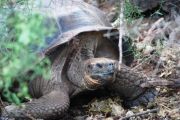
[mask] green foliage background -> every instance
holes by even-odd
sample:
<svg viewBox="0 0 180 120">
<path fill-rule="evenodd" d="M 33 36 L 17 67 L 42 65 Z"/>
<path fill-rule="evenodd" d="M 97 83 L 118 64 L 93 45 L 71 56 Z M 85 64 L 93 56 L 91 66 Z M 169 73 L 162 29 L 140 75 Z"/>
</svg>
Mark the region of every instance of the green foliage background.
<svg viewBox="0 0 180 120">
<path fill-rule="evenodd" d="M 32 46 L 38 46 L 40 50 L 40 48 L 44 46 L 44 42 L 45 37 L 51 33 L 51 30 L 45 28 L 44 24 L 44 20 L 43 16 L 35 12 L 26 4 L 30 1 L 24 0 L 14 0 L 13 2 L 8 0 L 1 0 L 0 3 L 0 90 L 1 96 L 10 102 L 13 102 L 17 104 L 21 104 L 22 98 L 29 98 L 28 90 L 27 85 L 28 80 L 34 79 L 37 76 L 43 75 L 46 80 L 49 76 L 49 72 L 47 68 L 49 68 L 49 59 L 41 59 L 36 53 L 32 51 Z"/>
</svg>

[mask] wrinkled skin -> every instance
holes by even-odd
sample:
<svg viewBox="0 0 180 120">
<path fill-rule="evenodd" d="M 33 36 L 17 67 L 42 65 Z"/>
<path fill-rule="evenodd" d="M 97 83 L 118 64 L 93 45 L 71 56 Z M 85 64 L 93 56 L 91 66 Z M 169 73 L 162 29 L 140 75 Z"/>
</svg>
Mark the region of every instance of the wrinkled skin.
<svg viewBox="0 0 180 120">
<path fill-rule="evenodd" d="M 136 71 L 132 70 L 128 67 L 126 65 L 122 65 L 120 72 L 117 69 L 118 52 L 110 40 L 102 37 L 102 34 L 94 32 L 90 33 L 85 33 L 80 35 L 67 46 L 62 49 L 57 49 L 53 57 L 51 55 L 52 62 L 52 66 L 51 70 L 52 72 L 52 76 L 50 80 L 45 80 L 40 77 L 30 82 L 29 87 L 30 93 L 34 99 L 30 102 L 26 103 L 23 108 L 17 107 L 13 108 L 9 107 L 6 107 L 6 110 L 11 114 L 7 117 L 13 117 L 17 118 L 28 119 L 29 117 L 45 119 L 51 119 L 58 118 L 62 117 L 67 110 L 70 102 L 70 98 L 82 91 L 89 90 L 97 89 L 101 87 L 117 92 L 125 101 L 126 106 L 130 107 L 135 106 L 142 104 L 147 104 L 148 102 L 153 100 L 156 95 L 155 89 L 147 89 L 139 87 L 140 83 L 147 79 L 143 74 Z M 3 113 L 3 116 L 7 116 L 7 114 Z M 61 54 L 58 52 L 61 51 Z"/>
</svg>

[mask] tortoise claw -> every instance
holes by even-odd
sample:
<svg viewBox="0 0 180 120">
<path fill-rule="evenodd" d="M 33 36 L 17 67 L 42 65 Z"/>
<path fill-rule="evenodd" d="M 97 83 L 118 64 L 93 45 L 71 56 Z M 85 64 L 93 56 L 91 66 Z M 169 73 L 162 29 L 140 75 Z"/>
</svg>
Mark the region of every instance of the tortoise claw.
<svg viewBox="0 0 180 120">
<path fill-rule="evenodd" d="M 131 100 L 127 100 L 123 102 L 124 106 L 128 108 L 141 105 L 146 106 L 147 106 L 149 102 L 153 102 L 155 98 L 158 94 L 158 93 L 154 88 L 150 88 L 152 89 L 149 89 L 135 99 Z"/>
</svg>

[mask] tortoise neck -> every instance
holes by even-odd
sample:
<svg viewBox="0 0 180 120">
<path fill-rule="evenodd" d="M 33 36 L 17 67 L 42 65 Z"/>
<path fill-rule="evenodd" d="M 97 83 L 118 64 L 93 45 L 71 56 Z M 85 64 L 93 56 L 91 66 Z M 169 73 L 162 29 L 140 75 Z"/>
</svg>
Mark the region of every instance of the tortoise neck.
<svg viewBox="0 0 180 120">
<path fill-rule="evenodd" d="M 66 92 L 70 95 L 72 94 L 72 93 L 76 88 L 77 87 L 73 85 L 71 81 L 68 80 L 66 72 L 67 72 L 68 61 L 69 53 L 70 52 L 68 46 L 63 46 L 65 47 L 60 47 L 63 49 L 58 49 L 56 50 L 57 54 L 56 52 L 53 56 L 51 56 L 52 65 L 51 72 L 52 70 L 51 74 L 52 73 L 51 77 L 52 77 L 50 81 L 47 83 L 52 85 L 50 86 L 55 86 L 51 89 L 60 89 Z"/>
<path fill-rule="evenodd" d="M 69 63 L 69 65 L 67 71 L 67 75 L 69 80 L 77 86 L 83 88 L 81 89 L 86 89 L 85 78 L 85 66 L 84 61 L 88 59 L 94 58 L 94 54 L 96 49 L 98 40 L 99 38 L 99 34 L 97 34 L 89 35 L 93 33 L 84 33 L 73 39 L 70 45 L 69 49 L 70 48 L 72 52 L 69 53 L 72 53 L 71 58 L 70 56 L 71 59 Z"/>
</svg>

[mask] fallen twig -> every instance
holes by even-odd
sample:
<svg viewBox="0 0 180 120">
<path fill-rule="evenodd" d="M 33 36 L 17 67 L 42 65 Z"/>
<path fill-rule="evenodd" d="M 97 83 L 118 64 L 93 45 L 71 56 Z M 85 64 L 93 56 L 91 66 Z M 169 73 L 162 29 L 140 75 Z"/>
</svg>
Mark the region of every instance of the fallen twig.
<svg viewBox="0 0 180 120">
<path fill-rule="evenodd" d="M 124 120 L 128 119 L 132 117 L 135 117 L 143 115 L 150 113 L 158 112 L 159 110 L 159 108 L 154 108 L 156 109 L 153 109 L 145 111 L 138 113 L 137 113 L 133 115 L 128 116 L 120 118 L 120 116 L 113 118 L 115 119 Z"/>
<path fill-rule="evenodd" d="M 148 54 L 154 50 L 155 48 L 151 45 L 153 40 L 157 37 L 161 35 L 163 35 L 164 31 L 164 18 L 161 18 L 155 22 L 147 32 L 143 35 L 144 37 L 141 36 L 141 37 L 138 38 L 143 40 L 142 41 L 136 44 L 137 49 L 140 50 L 144 49 L 143 52 L 144 50 L 144 54 Z"/>
<path fill-rule="evenodd" d="M 164 22 L 164 18 L 161 18 L 159 19 L 152 25 L 150 29 L 149 29 L 147 34 L 151 34 L 152 32 L 158 28 L 162 28 L 160 27 L 162 26 Z"/>
</svg>

